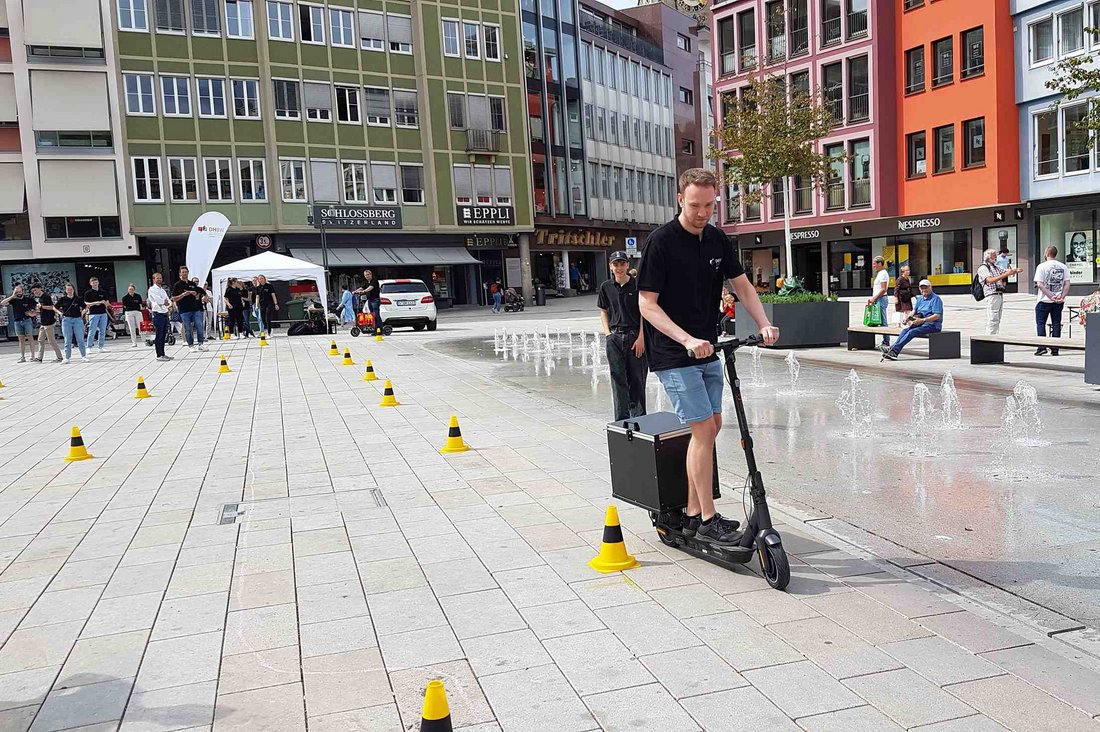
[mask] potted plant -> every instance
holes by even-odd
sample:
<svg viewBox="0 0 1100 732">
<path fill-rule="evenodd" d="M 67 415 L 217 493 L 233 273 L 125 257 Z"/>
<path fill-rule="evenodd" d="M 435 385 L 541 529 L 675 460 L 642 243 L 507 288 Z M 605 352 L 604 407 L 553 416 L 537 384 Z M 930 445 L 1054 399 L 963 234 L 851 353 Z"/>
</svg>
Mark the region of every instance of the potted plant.
<svg viewBox="0 0 1100 732">
<path fill-rule="evenodd" d="M 816 292 L 807 291 L 797 277 L 788 277 L 779 292 L 762 294 L 760 299 L 766 315 L 771 323 L 780 329 L 780 337 L 775 347 L 786 348 L 839 345 L 846 342 L 849 322 L 849 304 Z M 759 331 L 759 327 L 744 308 L 739 308 L 735 326 L 737 338 L 745 338 Z"/>
</svg>

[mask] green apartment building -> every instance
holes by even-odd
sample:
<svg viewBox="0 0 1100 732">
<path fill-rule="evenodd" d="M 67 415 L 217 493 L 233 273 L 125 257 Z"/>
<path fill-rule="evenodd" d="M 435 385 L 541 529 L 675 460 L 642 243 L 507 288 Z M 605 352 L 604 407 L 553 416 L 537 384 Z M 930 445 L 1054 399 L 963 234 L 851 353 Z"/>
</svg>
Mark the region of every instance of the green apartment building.
<svg viewBox="0 0 1100 732">
<path fill-rule="evenodd" d="M 504 250 L 526 245 L 533 228 L 523 61 L 519 48 L 518 6 L 512 0 L 335 0 L 297 3 L 290 0 L 114 0 L 119 100 L 132 232 L 150 270 L 171 273 L 183 262 L 189 228 L 203 211 L 220 210 L 232 223 L 214 266 L 268 249 L 323 264 L 322 235 L 335 291 L 370 267 L 380 276 L 418 277 L 434 283 L 443 304 L 478 302 L 484 280 L 503 278 Z M 323 232 L 312 224 L 315 205 L 334 218 Z"/>
</svg>

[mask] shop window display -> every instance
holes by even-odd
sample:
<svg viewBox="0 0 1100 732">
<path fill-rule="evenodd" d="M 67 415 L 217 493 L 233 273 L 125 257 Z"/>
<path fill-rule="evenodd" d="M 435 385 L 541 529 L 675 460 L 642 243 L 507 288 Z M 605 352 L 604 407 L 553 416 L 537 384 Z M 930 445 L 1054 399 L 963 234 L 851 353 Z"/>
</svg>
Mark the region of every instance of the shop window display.
<svg viewBox="0 0 1100 732">
<path fill-rule="evenodd" d="M 1043 214 L 1036 217 L 1037 235 L 1036 249 L 1040 252 L 1048 246 L 1053 245 L 1058 248 L 1059 253 L 1057 258 L 1069 267 L 1071 284 L 1088 284 L 1097 282 L 1098 259 L 1097 243 L 1097 225 L 1100 218 L 1100 209 L 1082 209 L 1073 211 Z"/>
<path fill-rule="evenodd" d="M 828 242 L 830 288 L 837 290 L 861 290 L 869 288 L 872 280 L 871 263 L 876 256 L 884 256 L 892 287 L 901 267 L 908 265 L 915 279 L 927 278 L 936 286 L 965 286 L 970 283 L 969 262 L 971 231 L 966 229 L 940 232 L 913 233 L 900 236 L 857 239 Z"/>
</svg>

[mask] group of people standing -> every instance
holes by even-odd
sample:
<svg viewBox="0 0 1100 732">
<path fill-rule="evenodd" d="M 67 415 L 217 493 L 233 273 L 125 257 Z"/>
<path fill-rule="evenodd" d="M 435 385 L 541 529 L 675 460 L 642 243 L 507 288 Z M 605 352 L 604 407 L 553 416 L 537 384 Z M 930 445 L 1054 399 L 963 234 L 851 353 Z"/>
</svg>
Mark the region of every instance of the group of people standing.
<svg viewBox="0 0 1100 732">
<path fill-rule="evenodd" d="M 19 363 L 29 361 L 42 362 L 47 345 L 53 350 L 56 362 L 69 363 L 73 345 L 77 345 L 81 360 L 87 361 L 90 348 L 95 344 L 101 354 L 105 349 L 105 341 L 108 324 L 107 308 L 110 304 L 107 294 L 99 288 L 99 279 L 93 276 L 89 281 L 89 288 L 80 296 L 72 283 L 65 283 L 63 293 L 55 300 L 53 295 L 44 291 L 40 283 L 35 282 L 30 286 L 31 296 L 27 295 L 23 285 L 15 285 L 12 295 L 0 300 L 0 306 L 10 305 L 13 313 L 12 326 L 16 334 L 20 349 Z M 64 354 L 56 342 L 55 329 L 60 317 L 64 344 Z M 38 350 L 35 356 L 35 318 L 37 317 Z"/>
</svg>

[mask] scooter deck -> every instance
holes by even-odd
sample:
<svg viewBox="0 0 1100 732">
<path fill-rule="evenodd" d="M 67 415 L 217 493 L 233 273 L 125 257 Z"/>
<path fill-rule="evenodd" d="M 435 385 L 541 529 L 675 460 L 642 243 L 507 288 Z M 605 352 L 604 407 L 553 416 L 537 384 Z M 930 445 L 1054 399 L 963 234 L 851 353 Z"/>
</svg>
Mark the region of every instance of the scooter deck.
<svg viewBox="0 0 1100 732">
<path fill-rule="evenodd" d="M 717 545 L 684 535 L 680 530 L 657 523 L 655 527 L 663 543 L 696 557 L 723 567 L 729 569 L 748 563 L 753 557 L 755 553 L 755 546 L 743 547 L 735 545 Z"/>
</svg>

